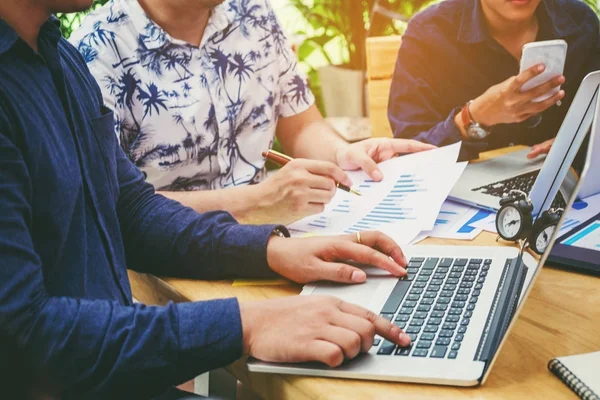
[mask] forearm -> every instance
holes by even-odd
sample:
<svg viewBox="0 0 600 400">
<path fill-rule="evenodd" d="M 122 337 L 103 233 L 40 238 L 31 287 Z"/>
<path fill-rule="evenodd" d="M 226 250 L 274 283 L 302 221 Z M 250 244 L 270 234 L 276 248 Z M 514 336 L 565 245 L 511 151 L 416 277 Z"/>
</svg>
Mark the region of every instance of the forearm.
<svg viewBox="0 0 600 400">
<path fill-rule="evenodd" d="M 277 135 L 281 145 L 285 153 L 295 158 L 303 158 L 334 162 L 336 164 L 336 153 L 340 148 L 348 145 L 323 118 L 314 104 L 312 107 L 300 114 L 290 117 L 281 119 L 278 124 Z"/>
<path fill-rule="evenodd" d="M 186 192 L 182 191 L 162 191 L 157 193 L 193 209 L 198 213 L 202 213 L 212 211 L 228 211 L 238 221 L 244 223 L 261 223 L 260 219 L 256 219 L 256 215 L 257 206 L 260 201 L 260 189 L 255 185 L 247 185 L 223 189 L 200 191 L 190 191 Z"/>
<path fill-rule="evenodd" d="M 269 277 L 274 275 L 268 266 L 266 259 L 266 245 L 271 232 L 278 226 L 272 225 L 263 225 L 259 226 L 239 225 L 229 213 L 221 211 L 199 213 L 177 202 L 156 194 L 152 186 L 146 182 L 137 168 L 130 162 L 119 148 L 118 164 L 120 191 L 117 207 L 117 212 L 125 247 L 128 266 L 132 269 L 164 276 L 174 276 L 201 279 L 218 279 L 238 277 Z"/>
<path fill-rule="evenodd" d="M 170 304 L 164 307 L 149 307 L 139 304 L 124 306 L 109 301 L 35 296 L 36 301 L 20 308 L 19 316 L 3 319 L 2 325 L 13 333 L 31 353 L 35 364 L 49 373 L 49 379 L 63 390 L 65 398 L 93 397 L 98 398 L 109 398 L 116 393 L 135 393 L 138 398 L 152 398 L 170 387 L 181 383 L 206 371 L 227 365 L 242 356 L 242 333 L 238 305 L 235 299 L 196 303 Z M 15 306 L 10 299 L 4 298 L 10 306 Z"/>
<path fill-rule="evenodd" d="M 332 162 L 336 163 L 336 159 L 335 155 L 340 148 L 348 145 L 333 129 L 324 119 L 308 123 L 298 134 L 297 139 L 287 146 L 282 145 L 285 152 L 295 158 L 302 158 L 313 159 Z"/>
</svg>

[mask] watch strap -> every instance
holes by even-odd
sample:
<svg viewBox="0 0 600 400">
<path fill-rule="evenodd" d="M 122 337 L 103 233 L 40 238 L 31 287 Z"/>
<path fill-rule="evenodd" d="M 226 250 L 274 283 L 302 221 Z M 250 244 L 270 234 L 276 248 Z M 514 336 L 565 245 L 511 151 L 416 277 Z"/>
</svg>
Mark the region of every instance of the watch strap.
<svg viewBox="0 0 600 400">
<path fill-rule="evenodd" d="M 461 117 L 464 129 L 465 128 L 466 129 L 473 123 L 469 109 L 469 105 L 470 105 L 472 101 L 468 101 L 463 107 L 461 111 Z"/>
</svg>

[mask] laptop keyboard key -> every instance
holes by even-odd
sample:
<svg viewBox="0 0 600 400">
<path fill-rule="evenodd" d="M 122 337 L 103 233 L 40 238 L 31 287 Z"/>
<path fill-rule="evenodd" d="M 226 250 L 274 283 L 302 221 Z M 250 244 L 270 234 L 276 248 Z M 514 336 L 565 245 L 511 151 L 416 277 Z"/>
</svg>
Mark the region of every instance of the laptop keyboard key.
<svg viewBox="0 0 600 400">
<path fill-rule="evenodd" d="M 428 350 L 426 349 L 415 349 L 412 355 L 414 357 L 426 357 L 428 353 Z"/>
<path fill-rule="evenodd" d="M 430 357 L 435 358 L 444 358 L 446 354 L 447 350 L 447 347 L 445 346 L 434 346 L 431 352 Z"/>
<path fill-rule="evenodd" d="M 419 326 L 413 326 L 411 325 L 404 331 L 408 334 L 416 334 L 420 333 L 421 327 Z"/>
<path fill-rule="evenodd" d="M 430 317 L 435 318 L 444 318 L 442 317 L 446 314 L 442 311 L 432 311 Z"/>
<path fill-rule="evenodd" d="M 462 342 L 463 338 L 464 340 L 464 335 L 462 334 L 457 334 L 454 340 L 457 342 Z"/>
<path fill-rule="evenodd" d="M 435 334 L 433 333 L 425 333 L 421 334 L 421 340 L 427 340 L 431 341 L 435 338 Z"/>
<path fill-rule="evenodd" d="M 451 359 L 455 359 L 457 358 L 458 352 L 456 351 L 450 351 L 448 355 L 448 358 Z"/>
<path fill-rule="evenodd" d="M 413 318 L 410 323 L 410 325 L 411 327 L 416 326 L 420 327 L 421 326 L 424 324 L 424 319 Z"/>
<path fill-rule="evenodd" d="M 431 308 L 431 305 L 421 304 L 417 307 L 417 311 L 422 312 L 429 312 Z"/>
<path fill-rule="evenodd" d="M 425 269 L 431 270 L 435 268 L 439 260 L 438 258 L 428 258 L 425 262 L 422 267 L 422 269 L 427 270 Z"/>
<path fill-rule="evenodd" d="M 459 327 L 457 332 L 461 334 L 464 334 L 466 332 L 467 328 L 466 326 L 461 326 Z"/>
<path fill-rule="evenodd" d="M 390 321 L 392 320 L 393 316 L 393 314 L 387 313 L 384 313 L 380 314 L 380 316 Z"/>
<path fill-rule="evenodd" d="M 452 264 L 454 260 L 451 258 L 442 258 L 439 265 L 441 267 L 448 267 L 452 266 Z"/>
<path fill-rule="evenodd" d="M 404 329 L 406 327 L 407 323 L 408 322 L 400 321 L 395 321 L 397 322 L 393 323 L 401 329 Z"/>
<path fill-rule="evenodd" d="M 403 307 L 402 309 L 401 307 L 399 314 L 410 315 L 414 310 L 414 308 L 407 308 Z"/>
<path fill-rule="evenodd" d="M 379 349 L 377 353 L 377 354 L 386 355 L 391 355 L 394 350 L 396 346 L 395 343 L 385 340 Z"/>
<path fill-rule="evenodd" d="M 452 337 L 454 333 L 452 330 L 441 330 L 439 334 L 439 338 L 440 337 L 444 338 L 442 337 L 448 338 Z"/>
<path fill-rule="evenodd" d="M 451 349 L 454 350 L 459 350 L 461 346 L 461 343 L 460 342 L 457 342 L 453 343 L 453 344 Z"/>
<path fill-rule="evenodd" d="M 436 325 L 436 326 L 441 324 L 442 323 L 442 319 L 440 318 L 429 318 L 428 322 L 426 322 L 430 325 Z"/>
<path fill-rule="evenodd" d="M 416 319 L 425 319 L 427 317 L 427 313 L 426 312 L 422 312 L 418 311 L 418 313 L 417 311 L 413 317 Z"/>
<path fill-rule="evenodd" d="M 434 325 L 426 325 L 424 329 L 424 332 L 429 333 L 436 333 L 438 329 L 438 326 Z"/>
<path fill-rule="evenodd" d="M 395 355 L 404 356 L 408 356 L 410 353 L 412 349 L 412 348 L 410 345 L 409 347 L 401 348 L 403 347 L 398 347 L 398 349 L 396 351 Z"/>
<path fill-rule="evenodd" d="M 464 259 L 458 259 L 454 262 L 453 266 L 463 266 L 467 265 L 468 259 Z"/>
<path fill-rule="evenodd" d="M 456 323 L 450 322 L 446 322 L 442 327 L 443 330 L 452 330 L 452 331 L 456 329 L 457 325 Z"/>
<path fill-rule="evenodd" d="M 374 338 L 373 346 L 378 346 L 380 344 L 381 340 L 382 339 L 377 338 L 375 340 Z"/>
<path fill-rule="evenodd" d="M 410 319 L 410 315 L 399 314 L 396 318 L 395 321 L 406 322 Z"/>
<path fill-rule="evenodd" d="M 424 349 L 428 349 L 431 347 L 432 343 L 431 341 L 425 340 L 420 340 L 417 344 L 417 348 L 419 349 L 426 348 Z"/>
<path fill-rule="evenodd" d="M 445 322 L 456 323 L 458 322 L 460 318 L 459 315 L 450 315 L 446 318 Z M 457 309 L 453 309 L 450 311 L 455 310 Z"/>
<path fill-rule="evenodd" d="M 407 281 L 399 280 L 395 286 L 383 307 L 380 313 L 389 313 L 394 314 L 397 310 L 399 306 L 402 302 L 410 287 L 411 283 Z"/>
<path fill-rule="evenodd" d="M 439 345 L 446 346 L 450 344 L 450 339 L 451 338 L 441 337 L 437 339 L 436 344 L 437 345 Z"/>
</svg>

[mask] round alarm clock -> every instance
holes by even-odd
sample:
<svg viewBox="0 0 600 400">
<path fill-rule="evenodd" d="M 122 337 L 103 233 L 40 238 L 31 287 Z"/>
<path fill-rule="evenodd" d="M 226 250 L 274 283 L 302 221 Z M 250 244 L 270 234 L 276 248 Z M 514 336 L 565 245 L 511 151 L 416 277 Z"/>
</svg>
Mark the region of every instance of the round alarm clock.
<svg viewBox="0 0 600 400">
<path fill-rule="evenodd" d="M 533 206 L 526 193 L 519 190 L 511 190 L 508 195 L 500 200 L 501 207 L 496 216 L 496 228 L 499 235 L 502 239 L 510 241 L 517 241 L 528 238 L 533 224 L 533 215 L 532 217 Z"/>
<path fill-rule="evenodd" d="M 537 219 L 533 225 L 528 240 L 529 245 L 536 253 L 540 255 L 544 253 L 548 246 L 564 210 L 562 209 L 552 209 L 543 212 Z"/>
</svg>

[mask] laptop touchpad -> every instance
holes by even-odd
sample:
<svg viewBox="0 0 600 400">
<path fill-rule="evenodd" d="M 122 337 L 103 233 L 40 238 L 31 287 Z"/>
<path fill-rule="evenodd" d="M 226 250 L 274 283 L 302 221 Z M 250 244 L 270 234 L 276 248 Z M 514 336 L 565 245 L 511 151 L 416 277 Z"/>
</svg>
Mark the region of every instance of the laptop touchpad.
<svg viewBox="0 0 600 400">
<path fill-rule="evenodd" d="M 385 300 L 393 288 L 397 279 L 392 277 L 376 277 L 370 276 L 365 283 L 352 285 L 327 282 L 319 282 L 310 295 L 328 295 L 337 297 L 347 302 L 356 304 L 371 310 L 375 312 L 379 312 Z"/>
</svg>

